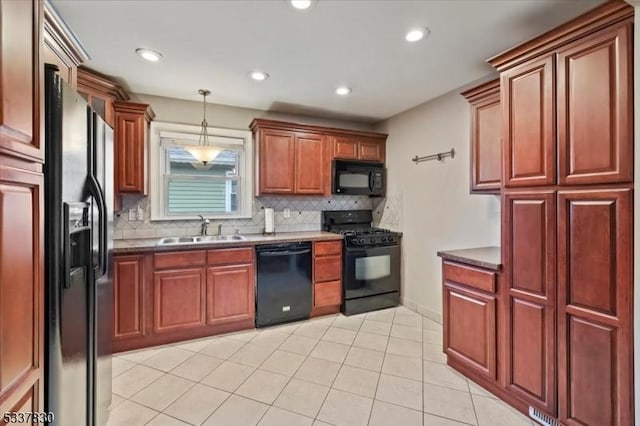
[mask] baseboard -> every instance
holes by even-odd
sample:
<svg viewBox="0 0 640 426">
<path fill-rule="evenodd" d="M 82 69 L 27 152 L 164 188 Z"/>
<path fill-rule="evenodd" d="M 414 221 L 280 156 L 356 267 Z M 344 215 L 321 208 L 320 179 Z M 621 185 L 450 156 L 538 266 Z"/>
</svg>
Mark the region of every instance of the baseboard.
<svg viewBox="0 0 640 426">
<path fill-rule="evenodd" d="M 427 318 L 440 324 L 442 324 L 442 314 L 417 303 L 414 301 L 401 295 L 401 304 L 409 309 L 414 311 Z"/>
</svg>

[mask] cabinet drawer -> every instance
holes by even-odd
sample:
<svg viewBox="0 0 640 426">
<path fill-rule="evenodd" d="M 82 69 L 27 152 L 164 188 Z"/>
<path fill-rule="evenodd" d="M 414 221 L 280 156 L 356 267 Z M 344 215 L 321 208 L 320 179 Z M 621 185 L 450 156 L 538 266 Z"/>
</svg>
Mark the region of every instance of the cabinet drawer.
<svg viewBox="0 0 640 426">
<path fill-rule="evenodd" d="M 314 242 L 314 256 L 340 255 L 342 252 L 342 241 L 331 241 L 327 242 Z"/>
<path fill-rule="evenodd" d="M 184 252 L 160 253 L 154 255 L 154 265 L 156 269 L 162 269 L 178 267 L 187 267 L 204 265 L 206 260 L 206 251 L 186 251 Z"/>
<path fill-rule="evenodd" d="M 314 281 L 317 282 L 331 281 L 340 280 L 342 276 L 342 260 L 340 255 L 335 256 L 317 257 L 314 260 Z"/>
<path fill-rule="evenodd" d="M 470 287 L 489 292 L 494 293 L 496 292 L 496 273 L 480 269 L 447 262 L 443 262 L 443 276 L 445 281 L 458 283 Z"/>
<path fill-rule="evenodd" d="M 207 264 L 218 264 L 241 263 L 253 263 L 253 257 L 254 249 L 252 248 L 239 248 L 227 249 L 209 250 L 207 253 Z"/>
<path fill-rule="evenodd" d="M 325 306 L 329 306 L 341 304 L 342 300 L 342 294 L 341 281 L 333 281 L 329 282 L 317 283 L 314 286 L 314 307 Z"/>
</svg>

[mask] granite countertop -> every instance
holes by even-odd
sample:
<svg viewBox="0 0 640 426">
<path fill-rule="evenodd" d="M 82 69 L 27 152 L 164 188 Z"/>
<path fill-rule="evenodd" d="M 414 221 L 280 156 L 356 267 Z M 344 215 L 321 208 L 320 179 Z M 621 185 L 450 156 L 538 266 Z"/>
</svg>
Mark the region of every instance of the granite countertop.
<svg viewBox="0 0 640 426">
<path fill-rule="evenodd" d="M 234 247 L 253 246 L 261 244 L 267 244 L 288 242 L 305 241 L 341 240 L 343 235 L 321 231 L 312 231 L 310 232 L 285 232 L 267 236 L 260 234 L 250 234 L 242 235 L 248 239 L 239 241 L 235 240 L 220 242 L 167 245 L 156 245 L 161 238 L 125 239 L 114 240 L 113 254 L 165 251 L 169 251 L 201 249 L 210 249 L 230 247 Z"/>
<path fill-rule="evenodd" d="M 483 247 L 455 250 L 449 250 L 436 252 L 438 256 L 444 259 L 464 263 L 470 265 L 498 271 L 502 269 L 501 252 L 500 247 L 491 246 L 493 247 Z"/>
</svg>

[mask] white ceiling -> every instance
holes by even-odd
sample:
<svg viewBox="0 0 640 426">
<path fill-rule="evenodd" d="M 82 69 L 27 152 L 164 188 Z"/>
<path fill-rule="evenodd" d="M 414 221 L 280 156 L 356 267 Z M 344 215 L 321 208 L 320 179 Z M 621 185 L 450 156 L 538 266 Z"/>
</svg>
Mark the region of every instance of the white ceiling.
<svg viewBox="0 0 640 426">
<path fill-rule="evenodd" d="M 492 68 L 484 62 L 489 57 L 550 29 L 599 4 L 602 0 L 522 0 L 350 1 L 320 0 L 308 11 L 296 11 L 285 0 L 233 1 L 104 1 L 54 0 L 54 5 L 93 58 L 86 65 L 105 74 L 120 77 L 132 92 L 199 101 L 198 88 L 209 88 L 213 92 L 209 102 L 285 112 L 302 111 L 318 115 L 335 116 L 373 122 L 387 118 L 491 73 Z M 431 28 L 431 37 L 415 44 L 404 41 L 405 32 L 416 25 Z M 141 60 L 133 51 L 140 46 L 160 50 L 165 58 L 156 64 Z M 272 76 L 262 83 L 250 80 L 249 73 L 255 69 L 264 70 Z M 336 96 L 334 89 L 344 83 L 354 90 L 348 97 Z"/>
</svg>

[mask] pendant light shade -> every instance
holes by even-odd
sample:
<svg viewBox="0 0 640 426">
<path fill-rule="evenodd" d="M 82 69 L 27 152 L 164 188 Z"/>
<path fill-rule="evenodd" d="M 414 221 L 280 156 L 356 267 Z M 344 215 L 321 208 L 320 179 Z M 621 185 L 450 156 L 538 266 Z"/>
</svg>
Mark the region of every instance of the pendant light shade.
<svg viewBox="0 0 640 426">
<path fill-rule="evenodd" d="M 192 155 L 194 159 L 206 165 L 214 160 L 219 155 L 222 150 L 221 149 L 210 145 L 208 134 L 208 124 L 206 118 L 206 98 L 211 92 L 205 89 L 201 89 L 197 92 L 203 96 L 203 119 L 201 125 L 201 131 L 198 145 L 189 146 L 185 147 L 185 151 Z"/>
</svg>

